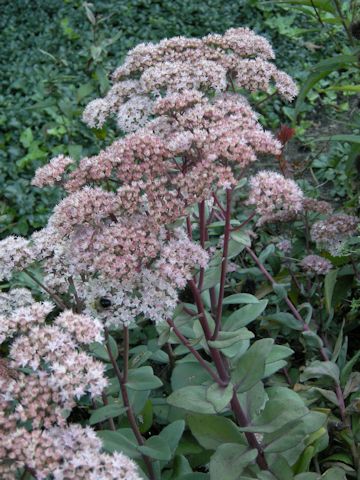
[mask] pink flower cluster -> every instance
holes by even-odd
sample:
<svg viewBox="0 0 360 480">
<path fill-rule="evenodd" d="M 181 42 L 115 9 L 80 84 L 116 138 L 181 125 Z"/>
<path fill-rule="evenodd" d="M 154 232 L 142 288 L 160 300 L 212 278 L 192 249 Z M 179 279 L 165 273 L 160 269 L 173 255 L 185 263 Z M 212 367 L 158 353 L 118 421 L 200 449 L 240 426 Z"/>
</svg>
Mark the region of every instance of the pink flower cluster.
<svg viewBox="0 0 360 480">
<path fill-rule="evenodd" d="M 33 185 L 39 187 L 50 186 L 60 182 L 62 179 L 67 167 L 73 163 L 72 159 L 63 155 L 59 155 L 51 160 L 48 164 L 38 169 L 37 170 L 32 182 Z"/>
<path fill-rule="evenodd" d="M 0 280 L 9 279 L 14 271 L 20 271 L 29 266 L 35 260 L 31 249 L 29 246 L 29 241 L 21 237 L 11 235 L 0 241 Z"/>
<path fill-rule="evenodd" d="M 314 223 L 311 229 L 311 237 L 314 242 L 316 242 L 319 248 L 323 248 L 328 251 L 334 256 L 340 255 L 348 238 L 355 234 L 358 228 L 360 221 L 358 217 L 342 214 L 333 214 L 325 219 Z"/>
<path fill-rule="evenodd" d="M 90 427 L 83 428 L 74 424 L 65 428 L 55 427 L 44 430 L 36 429 L 28 432 L 23 426 L 1 438 L 0 459 L 7 459 L 0 464 L 0 471 L 2 480 L 14 480 L 19 469 L 27 468 L 38 480 L 44 480 L 50 478 L 54 480 L 70 480 L 74 479 L 85 480 L 140 480 L 136 464 L 122 453 L 105 454 L 101 450 L 101 442 L 96 436 L 94 431 Z"/>
<path fill-rule="evenodd" d="M 77 399 L 86 394 L 93 398 L 100 396 L 107 384 L 103 364 L 99 362 L 80 349 L 80 345 L 102 340 L 103 328 L 100 322 L 86 315 L 65 311 L 55 318 L 50 326 L 45 319 L 54 307 L 49 302 L 39 303 L 33 302 L 22 290 L 3 294 L 2 302 L 6 305 L 12 304 L 13 311 L 4 310 L 0 323 L 1 327 L 0 343 L 16 335 L 10 346 L 10 361 L 1 361 L 0 368 L 0 473 L 3 479 L 14 479 L 19 469 L 27 468 L 36 478 L 45 480 L 50 475 L 55 479 L 96 479 L 103 478 L 113 480 L 121 478 L 139 480 L 135 465 L 121 453 L 111 456 L 101 452 L 101 442 L 91 429 L 73 425 L 68 427 L 66 423 L 66 411 L 70 411 L 75 405 Z M 27 374 L 19 370 L 24 367 L 31 368 Z"/>
<path fill-rule="evenodd" d="M 162 95 L 164 91 L 168 94 L 189 90 L 224 92 L 235 85 L 253 91 L 261 89 L 267 91 L 272 81 L 281 95 L 290 101 L 297 95 L 297 88 L 291 78 L 268 61 L 276 56 L 267 40 L 246 28 L 229 29 L 224 35 L 209 35 L 200 39 L 178 37 L 163 40 L 157 44 L 141 44 L 129 52 L 123 65 L 114 72 L 113 77 L 115 84 L 104 99 L 96 99 L 88 105 L 84 113 L 83 119 L 90 127 L 101 127 L 109 114 L 117 115 L 119 125 L 124 131 L 129 132 L 146 125 L 147 120 L 154 112 L 154 97 Z"/>
<path fill-rule="evenodd" d="M 290 240 L 288 239 L 281 239 L 276 245 L 277 248 L 286 255 L 290 253 L 292 249 L 292 244 Z"/>
<path fill-rule="evenodd" d="M 171 317 L 178 301 L 177 288 L 183 288 L 192 276 L 192 269 L 194 264 L 204 268 L 208 261 L 208 255 L 201 247 L 193 243 L 182 230 L 176 229 L 171 240 L 162 239 L 160 243 L 160 253 L 152 268 L 143 268 L 137 272 L 133 272 L 132 276 L 119 280 L 103 275 L 83 283 L 77 282 L 78 291 L 86 307 L 85 312 L 94 317 L 100 318 L 108 327 L 117 328 L 133 324 L 139 318 L 147 318 L 157 323 L 161 323 Z M 101 306 L 101 299 L 106 299 L 106 307 Z"/>
<path fill-rule="evenodd" d="M 248 200 L 248 204 L 255 205 L 255 211 L 260 217 L 257 225 L 261 225 L 268 222 L 276 222 L 293 220 L 303 209 L 303 194 L 301 190 L 293 180 L 285 178 L 280 174 L 270 171 L 262 171 L 250 179 L 250 191 Z"/>
<path fill-rule="evenodd" d="M 233 188 L 248 165 L 256 160 L 258 153 L 280 155 L 281 143 L 272 135 L 263 129 L 249 103 L 244 97 L 235 93 L 236 87 L 268 89 L 270 82 L 275 82 L 280 93 L 290 99 L 297 90 L 289 77 L 268 61 L 275 57 L 268 42 L 247 28 L 230 29 L 223 35 L 209 35 L 201 39 L 173 38 L 154 44 L 139 45 L 128 54 L 123 65 L 114 74 L 115 83 L 104 99 L 97 99 L 86 108 L 83 118 L 92 126 L 101 126 L 109 114 L 117 116 L 120 129 L 129 133 L 96 155 L 84 158 L 69 170 L 72 160 L 61 155 L 37 171 L 33 184 L 40 186 L 61 182 L 68 194 L 56 207 L 46 228 L 34 234 L 30 240 L 16 239 L 18 249 L 4 244 L 4 276 L 8 277 L 13 270 L 24 268 L 34 261 L 42 261 L 45 285 L 59 294 L 68 293 L 94 317 L 98 316 L 108 324 L 125 325 L 144 317 L 160 322 L 171 314 L 176 304 L 178 288 L 183 288 L 197 267 L 204 268 L 208 255 L 184 234 L 179 235 L 170 225 L 176 221 L 183 220 L 196 203 L 209 199 L 215 190 Z M 93 299 L 110 296 L 111 307 L 104 310 L 93 308 Z M 42 332 L 49 343 L 53 329 Z M 277 216 L 282 207 L 279 202 L 280 195 L 277 191 Z"/>
<path fill-rule="evenodd" d="M 290 77 L 273 65 L 274 54 L 268 41 L 246 28 L 230 29 L 223 35 L 209 35 L 201 39 L 173 38 L 154 44 L 143 44 L 132 50 L 114 74 L 114 84 L 104 99 L 95 99 L 85 110 L 83 118 L 92 127 L 101 127 L 109 115 L 115 115 L 119 127 L 126 135 L 95 155 L 83 158 L 76 166 L 70 157 L 58 156 L 37 171 L 32 184 L 39 187 L 61 183 L 67 195 L 55 208 L 46 228 L 33 234 L 29 240 L 13 237 L 0 242 L 0 278 L 9 278 L 13 272 L 26 268 L 34 262 L 41 262 L 45 290 L 64 311 L 55 317 L 51 302 L 36 303 L 23 291 L 11 292 L 0 298 L 4 307 L 0 323 L 0 341 L 9 341 L 9 363 L 0 362 L 0 476 L 5 479 L 15 478 L 24 467 L 40 480 L 50 476 L 55 480 L 139 479 L 135 465 L 122 454 L 107 455 L 101 452 L 101 443 L 91 429 L 67 424 L 66 416 L 85 394 L 91 399 L 99 397 L 107 384 L 104 366 L 86 352 L 90 343 L 102 341 L 103 326 L 119 329 L 147 319 L 159 324 L 172 316 L 178 302 L 178 291 L 209 261 L 207 252 L 192 241 L 181 228 L 196 203 L 209 200 L 217 189 L 233 189 L 248 166 L 257 160 L 258 154 L 280 155 L 282 144 L 269 132 L 264 130 L 246 98 L 236 93 L 239 89 L 268 91 L 274 84 L 279 94 L 290 101 L 296 94 L 296 87 Z M 255 205 L 261 222 L 288 220 L 303 209 L 303 194 L 294 182 L 272 172 L 262 172 L 251 180 L 250 203 Z M 71 303 L 78 314 L 66 308 Z"/>
<path fill-rule="evenodd" d="M 310 273 L 314 273 L 320 275 L 325 275 L 331 270 L 332 266 L 331 262 L 324 258 L 320 256 L 316 255 L 307 255 L 300 263 L 300 265 L 303 270 Z"/>
<path fill-rule="evenodd" d="M 333 208 L 331 204 L 328 202 L 311 198 L 304 198 L 303 204 L 305 213 L 306 212 L 314 212 L 322 214 L 330 214 L 333 212 Z"/>
<path fill-rule="evenodd" d="M 209 259 L 207 252 L 198 245 L 191 242 L 185 233 L 178 229 L 175 233 L 175 238 L 171 239 L 164 247 L 161 253 L 161 257 L 155 264 L 155 268 L 163 277 L 168 279 L 179 288 L 185 288 L 187 280 L 192 279 L 191 268 L 192 261 L 204 269 L 206 267 Z"/>
</svg>

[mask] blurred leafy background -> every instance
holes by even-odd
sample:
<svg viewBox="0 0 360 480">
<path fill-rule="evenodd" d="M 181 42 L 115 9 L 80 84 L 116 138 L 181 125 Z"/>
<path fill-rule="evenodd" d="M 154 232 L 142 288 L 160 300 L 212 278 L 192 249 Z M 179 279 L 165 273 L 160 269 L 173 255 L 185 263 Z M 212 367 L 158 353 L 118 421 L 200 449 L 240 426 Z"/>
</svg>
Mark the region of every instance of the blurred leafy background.
<svg viewBox="0 0 360 480">
<path fill-rule="evenodd" d="M 109 74 L 122 60 L 126 52 L 140 42 L 153 41 L 177 35 L 202 36 L 210 32 L 222 33 L 230 27 L 249 26 L 270 39 L 275 47 L 279 66 L 296 78 L 302 88 L 298 101 L 291 106 L 261 96 L 257 99 L 263 123 L 274 131 L 283 123 L 295 125 L 297 134 L 288 154 L 295 172 L 307 189 L 315 191 L 321 186 L 331 200 L 354 207 L 357 203 L 356 191 L 359 177 L 359 97 L 358 42 L 350 31 L 350 22 L 355 22 L 360 7 L 353 1 L 341 1 L 341 15 L 336 7 L 338 2 L 330 0 L 273 1 L 245 0 L 121 0 L 84 2 L 77 0 L 1 0 L 0 28 L 2 48 L 0 54 L 0 179 L 2 187 L 0 197 L 0 237 L 10 233 L 26 235 L 43 225 L 60 194 L 52 189 L 37 190 L 30 183 L 34 170 L 53 156 L 63 152 L 77 158 L 96 151 L 114 138 L 115 133 L 112 129 L 91 131 L 81 122 L 81 113 L 87 102 L 105 92 L 109 85 Z"/>
</svg>

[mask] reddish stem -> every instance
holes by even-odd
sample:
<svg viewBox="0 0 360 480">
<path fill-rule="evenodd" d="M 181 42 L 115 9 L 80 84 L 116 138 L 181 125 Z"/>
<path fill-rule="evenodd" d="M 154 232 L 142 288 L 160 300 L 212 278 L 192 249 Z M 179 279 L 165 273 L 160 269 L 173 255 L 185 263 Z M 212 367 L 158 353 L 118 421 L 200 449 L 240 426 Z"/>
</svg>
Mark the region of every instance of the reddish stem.
<svg viewBox="0 0 360 480">
<path fill-rule="evenodd" d="M 139 430 L 135 416 L 130 403 L 124 378 L 120 370 L 115 358 L 112 353 L 109 341 L 109 335 L 107 329 L 105 329 L 105 335 L 107 351 L 112 365 L 119 383 L 120 388 L 123 401 L 124 405 L 126 408 L 127 417 L 133 432 L 139 445 L 143 446 L 145 442 Z M 142 457 L 146 466 L 151 480 L 155 480 L 155 476 L 152 464 L 150 459 L 147 455 L 142 455 Z M 124 341 L 126 341 L 126 337 L 124 335 Z M 128 352 L 128 347 L 124 350 Z"/>
<path fill-rule="evenodd" d="M 219 208 L 223 215 L 224 213 L 225 215 L 225 210 L 218 199 L 215 193 L 213 193 L 213 198 L 215 203 Z"/>
<path fill-rule="evenodd" d="M 181 333 L 172 320 L 168 319 L 167 322 L 170 326 L 183 345 L 189 350 L 202 366 L 206 370 L 216 383 L 217 383 L 222 387 L 226 387 L 228 383 L 223 381 L 211 368 L 207 363 L 201 356 L 198 351 L 194 349 L 194 348 L 190 343 L 188 339 Z"/>
<path fill-rule="evenodd" d="M 256 437 L 253 433 L 249 432 L 245 432 L 245 436 L 250 446 L 258 450 L 257 462 L 259 466 L 262 470 L 267 470 L 268 466 L 265 458 L 263 450 Z M 231 406 L 238 424 L 244 427 L 249 425 L 249 421 L 242 409 L 239 401 L 235 391 L 234 392 L 231 402 Z"/>
<path fill-rule="evenodd" d="M 116 431 L 115 423 L 114 422 L 113 418 L 109 418 L 108 423 L 109 421 L 109 426 L 112 431 Z M 102 396 L 103 403 L 106 407 L 109 403 L 107 397 L 105 393 L 103 393 Z"/>
<path fill-rule="evenodd" d="M 188 215 L 186 218 L 187 229 L 189 238 L 192 239 L 192 229 L 190 216 Z"/>
<path fill-rule="evenodd" d="M 192 291 L 199 315 L 199 319 L 207 341 L 211 340 L 212 335 L 206 317 L 200 293 L 194 281 L 190 280 L 188 283 Z M 229 384 L 229 373 L 224 359 L 218 350 L 209 346 L 209 350 L 220 378 L 224 384 Z M 230 404 L 236 420 L 239 426 L 244 427 L 248 426 L 249 422 L 245 414 L 242 409 L 236 394 L 235 390 Z M 245 435 L 248 440 L 250 446 L 257 449 L 258 453 L 257 460 L 256 460 L 259 466 L 262 470 L 267 470 L 267 465 L 261 445 L 258 442 L 254 433 L 250 432 L 246 432 Z"/>
<path fill-rule="evenodd" d="M 230 236 L 231 224 L 231 204 L 232 192 L 229 188 L 226 191 L 226 202 L 225 223 L 224 240 L 221 271 L 220 286 L 216 313 L 215 324 L 215 329 L 212 338 L 214 341 L 218 336 L 221 327 L 223 302 L 228 261 L 228 252 Z"/>
<path fill-rule="evenodd" d="M 206 235 L 206 226 L 205 205 L 205 201 L 203 200 L 204 201 L 200 202 L 198 206 L 199 210 L 199 216 L 200 238 L 200 243 L 202 248 L 205 249 Z M 202 288 L 204 279 L 204 271 L 205 271 L 203 267 L 201 267 L 199 275 L 199 278 L 198 287 L 201 292 Z"/>
<path fill-rule="evenodd" d="M 247 224 L 255 217 L 256 213 L 257 212 L 253 212 L 245 221 L 238 226 L 232 229 L 231 228 L 231 232 L 237 231 L 241 229 Z"/>
</svg>

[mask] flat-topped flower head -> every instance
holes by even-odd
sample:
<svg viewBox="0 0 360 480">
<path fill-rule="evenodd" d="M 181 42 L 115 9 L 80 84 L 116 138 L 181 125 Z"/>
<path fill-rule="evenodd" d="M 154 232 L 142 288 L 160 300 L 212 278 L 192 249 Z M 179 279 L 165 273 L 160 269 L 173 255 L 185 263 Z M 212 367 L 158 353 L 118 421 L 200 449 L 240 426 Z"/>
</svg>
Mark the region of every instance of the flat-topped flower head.
<svg viewBox="0 0 360 480">
<path fill-rule="evenodd" d="M 271 222 L 283 222 L 293 220 L 303 209 L 303 193 L 294 181 L 284 177 L 280 174 L 270 171 L 262 171 L 250 179 L 250 191 L 247 203 L 255 206 L 255 211 L 260 217 L 258 221 L 258 225 Z"/>
<path fill-rule="evenodd" d="M 323 257 L 316 255 L 309 255 L 304 257 L 300 264 L 301 268 L 305 271 L 309 273 L 320 275 L 326 275 L 330 271 L 332 267 L 332 263 L 328 260 Z"/>
<path fill-rule="evenodd" d="M 307 212 L 314 212 L 319 213 L 324 215 L 326 214 L 330 214 L 333 212 L 333 208 L 331 204 L 329 202 L 312 198 L 304 198 L 304 211 Z"/>
<path fill-rule="evenodd" d="M 319 247 L 329 251 L 334 256 L 342 255 L 340 254 L 347 240 L 356 233 L 360 220 L 358 217 L 348 215 L 339 213 L 330 216 L 324 220 L 319 221 L 314 224 L 311 229 L 311 238 Z"/>
<path fill-rule="evenodd" d="M 211 34 L 200 39 L 177 37 L 162 40 L 158 44 L 152 43 L 140 44 L 129 52 L 124 62 L 113 74 L 114 85 L 104 99 L 97 99 L 90 103 L 84 113 L 83 120 L 92 127 L 101 127 L 107 115 L 112 114 L 119 117 L 119 127 L 127 132 L 146 124 L 146 116 L 153 113 L 154 98 L 170 96 L 192 90 L 207 95 L 214 92 L 218 94 L 231 89 L 236 85 L 251 91 L 268 90 L 271 84 L 275 85 L 279 94 L 287 100 L 291 100 L 297 95 L 297 88 L 290 76 L 279 70 L 269 60 L 276 58 L 269 41 L 247 28 L 231 28 L 223 35 Z M 164 108 L 159 109 L 155 105 L 158 115 Z"/>
</svg>

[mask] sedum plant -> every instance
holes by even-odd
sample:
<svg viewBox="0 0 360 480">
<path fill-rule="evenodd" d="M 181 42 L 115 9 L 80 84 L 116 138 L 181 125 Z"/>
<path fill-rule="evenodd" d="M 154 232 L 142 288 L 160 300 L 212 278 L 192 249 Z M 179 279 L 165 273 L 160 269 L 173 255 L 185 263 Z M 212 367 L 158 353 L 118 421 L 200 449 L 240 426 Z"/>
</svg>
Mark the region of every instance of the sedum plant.
<svg viewBox="0 0 360 480">
<path fill-rule="evenodd" d="M 129 52 L 123 64 L 113 73 L 113 85 L 106 96 L 87 105 L 82 119 L 92 128 L 100 128 L 110 115 L 115 117 L 122 136 L 96 155 L 76 161 L 59 155 L 37 171 L 32 183 L 37 187 L 58 185 L 65 193 L 46 226 L 28 239 L 11 236 L 0 242 L 1 277 L 13 284 L 27 276 L 35 292 L 14 288 L 3 294 L 0 336 L 7 358 L 1 362 L 1 478 L 86 479 L 259 479 L 310 480 L 319 478 L 329 465 L 320 465 L 318 455 L 328 447 L 327 420 L 340 424 L 354 472 L 358 467 L 357 430 L 346 402 L 357 389 L 356 377 L 350 372 L 357 359 L 347 362 L 343 337 L 323 336 L 329 319 L 319 315 L 324 308 L 321 288 L 325 287 L 328 317 L 334 314 L 330 298 L 335 284 L 332 256 L 340 254 L 348 238 L 355 234 L 358 218 L 340 213 L 334 214 L 328 203 L 306 196 L 289 174 L 283 148 L 294 132 L 285 126 L 277 136 L 263 129 L 251 102 L 251 93 L 274 87 L 283 100 L 292 100 L 298 91 L 292 79 L 273 64 L 274 53 L 267 40 L 244 27 L 198 39 L 177 37 L 154 44 L 141 44 Z M 306 254 L 298 262 L 289 256 L 293 247 L 292 231 L 301 228 L 304 232 Z M 265 155 L 274 157 L 283 173 L 256 167 Z M 288 367 L 292 355 L 303 358 L 304 368 L 300 378 Z M 279 239 L 277 247 L 272 243 L 259 254 L 264 234 Z M 325 479 L 343 473 L 330 462 Z M 253 291 L 262 277 L 266 284 L 265 290 Z M 296 295 L 286 282 L 288 277 L 295 283 Z"/>
</svg>

